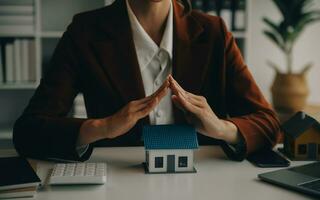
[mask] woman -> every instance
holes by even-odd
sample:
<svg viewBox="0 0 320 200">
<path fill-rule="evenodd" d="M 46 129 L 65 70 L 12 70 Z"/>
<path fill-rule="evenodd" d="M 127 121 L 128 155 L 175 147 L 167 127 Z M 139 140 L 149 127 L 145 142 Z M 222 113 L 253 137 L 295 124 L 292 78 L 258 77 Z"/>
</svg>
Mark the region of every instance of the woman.
<svg viewBox="0 0 320 200">
<path fill-rule="evenodd" d="M 85 160 L 90 156 L 93 146 L 108 146 L 141 145 L 141 127 L 146 124 L 190 123 L 196 127 L 200 144 L 220 144 L 231 159 L 242 160 L 248 154 L 264 147 L 271 147 L 276 143 L 279 130 L 279 124 L 275 114 L 259 90 L 242 58 L 233 38 L 220 18 L 190 10 L 190 2 L 186 0 L 117 0 L 112 5 L 101 9 L 76 15 L 58 45 L 52 59 L 52 66 L 44 77 L 25 111 L 17 121 L 14 128 L 14 143 L 19 153 L 25 156 L 40 158 L 59 158 L 77 160 Z M 78 119 L 66 117 L 75 97 L 80 91 L 84 95 L 88 119 Z"/>
</svg>

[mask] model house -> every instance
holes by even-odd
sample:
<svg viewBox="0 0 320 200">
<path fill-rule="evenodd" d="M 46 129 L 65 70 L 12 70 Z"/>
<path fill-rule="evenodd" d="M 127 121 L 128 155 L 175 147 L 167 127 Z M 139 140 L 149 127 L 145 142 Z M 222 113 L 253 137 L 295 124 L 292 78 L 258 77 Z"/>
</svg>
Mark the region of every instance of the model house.
<svg viewBox="0 0 320 200">
<path fill-rule="evenodd" d="M 193 163 L 193 153 L 195 149 L 198 149 L 198 144 L 196 131 L 193 127 L 185 125 L 153 125 L 151 126 L 145 126 L 143 129 L 143 135 L 144 143 L 146 154 L 146 160 L 145 165 L 146 173 L 169 173 L 196 172 Z"/>
<path fill-rule="evenodd" d="M 294 160 L 320 160 L 320 123 L 316 120 L 310 116 L 302 112 L 299 112 L 293 116 L 293 117 L 283 124 L 282 128 L 285 135 L 284 142 L 284 151 L 288 157 Z"/>
</svg>

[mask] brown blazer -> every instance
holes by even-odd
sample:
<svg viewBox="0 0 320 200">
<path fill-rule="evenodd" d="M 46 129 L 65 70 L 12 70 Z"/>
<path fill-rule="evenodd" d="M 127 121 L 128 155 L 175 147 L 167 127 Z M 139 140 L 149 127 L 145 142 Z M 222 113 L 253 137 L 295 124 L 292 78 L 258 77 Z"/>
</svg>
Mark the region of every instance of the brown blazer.
<svg viewBox="0 0 320 200">
<path fill-rule="evenodd" d="M 76 142 L 80 126 L 86 120 L 67 117 L 75 97 L 80 91 L 84 96 L 88 118 L 101 118 L 112 115 L 130 101 L 141 98 L 145 96 L 126 7 L 124 0 L 117 0 L 113 5 L 99 9 L 76 15 L 61 39 L 55 51 L 51 62 L 51 66 L 42 79 L 40 84 L 22 115 L 16 122 L 14 128 L 14 143 L 17 150 L 23 156 L 34 157 L 43 159 L 49 157 L 80 160 L 86 160 L 90 155 L 94 145 L 107 146 L 141 145 L 141 127 L 149 122 L 147 117 L 139 121 L 133 129 L 124 135 L 112 140 L 103 140 L 91 145 L 88 152 L 80 159 L 76 151 Z M 238 159 L 243 159 L 246 153 L 252 152 L 262 147 L 275 145 L 279 131 L 279 123 L 274 112 L 263 96 L 252 77 L 231 34 L 227 30 L 221 18 L 210 16 L 194 11 L 187 16 L 183 16 L 183 8 L 174 0 L 174 34 L 173 75 L 185 90 L 205 97 L 217 116 L 231 121 L 236 124 L 245 142 L 245 149 L 243 153 L 238 155 L 232 155 L 225 142 L 199 135 L 200 144 L 221 144 L 231 158 Z M 179 110 L 174 109 L 176 123 L 184 123 L 184 116 Z"/>
</svg>

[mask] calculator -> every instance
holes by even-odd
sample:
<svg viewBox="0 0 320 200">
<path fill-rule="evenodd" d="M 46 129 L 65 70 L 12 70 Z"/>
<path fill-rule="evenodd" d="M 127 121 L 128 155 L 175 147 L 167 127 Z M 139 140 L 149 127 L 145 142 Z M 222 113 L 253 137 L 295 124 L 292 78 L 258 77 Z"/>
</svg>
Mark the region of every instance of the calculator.
<svg viewBox="0 0 320 200">
<path fill-rule="evenodd" d="M 102 184 L 106 183 L 107 175 L 106 170 L 107 172 L 107 164 L 105 163 L 60 163 L 55 165 L 53 170 L 51 174 L 50 181 L 49 183 L 52 185 L 57 185 L 78 184 Z"/>
</svg>

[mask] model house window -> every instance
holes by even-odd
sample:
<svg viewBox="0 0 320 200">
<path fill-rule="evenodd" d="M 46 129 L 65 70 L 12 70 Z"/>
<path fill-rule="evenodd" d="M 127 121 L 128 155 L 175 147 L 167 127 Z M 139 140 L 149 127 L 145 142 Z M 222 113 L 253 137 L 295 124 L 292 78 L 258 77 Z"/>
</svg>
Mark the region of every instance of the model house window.
<svg viewBox="0 0 320 200">
<path fill-rule="evenodd" d="M 307 145 L 305 144 L 299 144 L 298 147 L 298 154 L 302 154 L 302 155 L 307 153 Z"/>
<path fill-rule="evenodd" d="M 155 157 L 155 168 L 163 168 L 163 157 Z"/>
<path fill-rule="evenodd" d="M 188 157 L 186 156 L 180 156 L 178 159 L 178 167 L 187 167 L 188 165 Z"/>
</svg>

